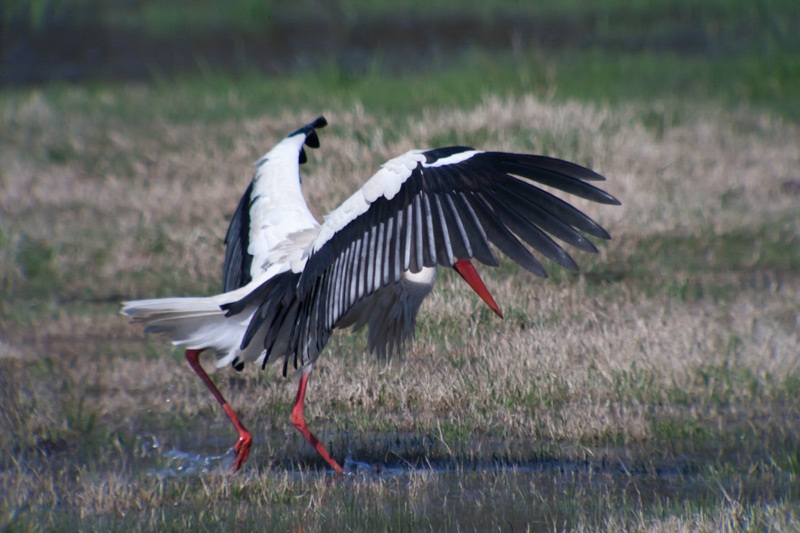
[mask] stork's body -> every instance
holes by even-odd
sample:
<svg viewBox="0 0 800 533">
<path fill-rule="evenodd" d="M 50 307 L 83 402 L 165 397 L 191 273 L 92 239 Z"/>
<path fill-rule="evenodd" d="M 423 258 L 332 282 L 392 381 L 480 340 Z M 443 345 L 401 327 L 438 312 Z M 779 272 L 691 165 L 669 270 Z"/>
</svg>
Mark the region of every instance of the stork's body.
<svg viewBox="0 0 800 533">
<path fill-rule="evenodd" d="M 187 358 L 222 406 L 239 433 L 235 470 L 246 460 L 252 438 L 199 363 L 199 354 L 206 349 L 216 353 L 218 367 L 231 365 L 239 371 L 245 363 L 265 364 L 283 357 L 285 374 L 289 361 L 303 370 L 291 421 L 336 471 L 342 470 L 309 431 L 301 414 L 309 373 L 334 328 L 368 326 L 368 349 L 382 357 L 398 351 L 413 334 L 418 309 L 434 285 L 438 266 L 453 267 L 499 316 L 503 316 L 469 260 L 473 258 L 492 266 L 498 265 L 490 242 L 532 273 L 546 277 L 546 272 L 515 234 L 548 258 L 568 268 L 578 268 L 569 256 L 547 233 L 584 251 L 597 252 L 581 231 L 606 239 L 609 235 L 591 219 L 559 198 L 514 176 L 520 176 L 600 203 L 619 204 L 614 198 L 584 181 L 604 178 L 583 167 L 548 157 L 475 151 L 465 146 L 409 152 L 386 163 L 366 184 L 319 224 L 306 206 L 300 187 L 299 164 L 306 161 L 303 145 L 318 147 L 315 129 L 326 125 L 322 117 L 281 141 L 258 162 L 256 175 L 240 202 L 229 227 L 223 274 L 225 293 L 209 297 L 127 301 L 122 312 L 147 325 L 146 332 L 163 334 L 176 344 L 187 346 Z"/>
</svg>

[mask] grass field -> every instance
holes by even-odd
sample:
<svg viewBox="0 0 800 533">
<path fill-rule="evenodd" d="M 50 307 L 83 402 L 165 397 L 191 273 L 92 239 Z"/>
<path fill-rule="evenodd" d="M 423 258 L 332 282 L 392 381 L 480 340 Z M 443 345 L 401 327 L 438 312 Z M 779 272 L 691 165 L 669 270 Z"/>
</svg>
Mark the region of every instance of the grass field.
<svg viewBox="0 0 800 533">
<path fill-rule="evenodd" d="M 533 53 L 498 57 L 478 52 L 440 72 L 353 73 L 334 65 L 266 80 L 252 74 L 233 79 L 217 74 L 143 84 L 62 84 L 0 91 L 0 530 L 14 530 L 467 530 L 797 531 L 800 527 L 800 148 L 797 50 L 787 49 L 688 58 L 651 52 L 608 54 L 601 50 L 564 52 L 545 59 Z M 410 148 L 465 144 L 481 148 L 541 153 L 582 163 L 609 177 L 605 187 L 623 202 L 618 209 L 577 202 L 612 233 L 597 257 L 576 252 L 580 275 L 549 266 L 550 280 L 533 278 L 508 261 L 480 271 L 507 318 L 501 322 L 453 275 L 444 272 L 420 314 L 416 341 L 403 358 L 382 364 L 365 354 L 365 334 L 340 331 L 331 339 L 311 378 L 305 417 L 326 446 L 354 475 L 336 481 L 289 421 L 297 376 L 283 379 L 277 369 L 216 372 L 213 376 L 254 436 L 254 447 L 242 473 L 229 474 L 235 433 L 177 349 L 132 327 L 118 313 L 121 299 L 218 292 L 225 227 L 260 155 L 281 137 L 321 114 L 330 121 L 302 172 L 307 199 L 319 218 L 343 200 L 387 159 Z"/>
</svg>

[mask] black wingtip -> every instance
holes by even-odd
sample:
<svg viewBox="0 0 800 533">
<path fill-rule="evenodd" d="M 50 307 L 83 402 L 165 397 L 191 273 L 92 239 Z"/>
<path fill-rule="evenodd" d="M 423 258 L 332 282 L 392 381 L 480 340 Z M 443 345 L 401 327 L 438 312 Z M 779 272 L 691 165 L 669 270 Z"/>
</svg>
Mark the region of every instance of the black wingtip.
<svg viewBox="0 0 800 533">
<path fill-rule="evenodd" d="M 313 128 L 320 128 L 324 127 L 328 124 L 326 118 L 325 120 L 324 116 L 319 116 L 314 122 L 309 125 Z"/>
<path fill-rule="evenodd" d="M 319 138 L 315 130 L 312 130 L 307 136 L 305 141 L 305 145 L 311 148 L 319 148 L 320 145 Z"/>
<path fill-rule="evenodd" d="M 314 131 L 316 128 L 320 128 L 324 127 L 328 124 L 326 120 L 322 115 L 312 122 L 305 125 L 294 132 L 289 136 L 293 136 L 302 133 L 309 136 L 315 133 Z"/>
<path fill-rule="evenodd" d="M 324 127 L 328 124 L 326 120 L 322 115 L 313 122 L 307 125 L 305 128 L 309 128 L 310 130 L 307 135 L 305 142 L 306 146 L 313 148 L 319 148 L 320 145 L 319 138 L 315 130 L 316 128 L 320 128 Z"/>
<path fill-rule="evenodd" d="M 290 135 L 290 137 L 300 134 L 304 134 L 306 138 L 304 142 L 305 145 L 311 148 L 319 148 L 320 144 L 319 138 L 315 130 L 317 128 L 321 128 L 327 126 L 327 120 L 322 116 L 320 116 L 312 122 L 302 127 Z M 302 148 L 299 157 L 299 164 L 303 164 L 307 162 L 307 157 Z"/>
</svg>

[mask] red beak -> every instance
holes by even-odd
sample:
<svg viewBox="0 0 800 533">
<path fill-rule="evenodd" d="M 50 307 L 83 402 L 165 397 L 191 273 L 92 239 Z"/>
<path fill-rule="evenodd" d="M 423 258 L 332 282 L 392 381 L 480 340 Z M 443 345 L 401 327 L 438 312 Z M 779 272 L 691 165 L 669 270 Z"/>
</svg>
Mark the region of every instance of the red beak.
<svg viewBox="0 0 800 533">
<path fill-rule="evenodd" d="M 463 259 L 456 262 L 453 267 L 470 286 L 496 314 L 503 320 L 503 315 L 499 307 L 489 292 L 479 275 L 469 260 Z"/>
</svg>

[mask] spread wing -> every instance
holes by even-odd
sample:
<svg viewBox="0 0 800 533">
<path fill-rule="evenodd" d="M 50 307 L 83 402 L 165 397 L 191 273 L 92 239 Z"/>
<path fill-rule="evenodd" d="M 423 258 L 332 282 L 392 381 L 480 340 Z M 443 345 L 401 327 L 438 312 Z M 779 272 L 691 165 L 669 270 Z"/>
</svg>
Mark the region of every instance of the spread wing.
<svg viewBox="0 0 800 533">
<path fill-rule="evenodd" d="M 288 339 L 286 354 L 295 353 L 295 365 L 312 362 L 322 349 L 337 321 L 365 297 L 398 280 L 405 270 L 416 271 L 437 265 L 451 266 L 460 259 L 474 258 L 492 267 L 499 264 L 490 244 L 539 277 L 548 275 L 530 248 L 564 267 L 577 270 L 577 265 L 557 240 L 590 253 L 598 250 L 584 234 L 606 239 L 610 235 L 591 218 L 535 183 L 602 204 L 619 205 L 619 200 L 587 182 L 605 180 L 601 175 L 575 164 L 544 156 L 478 151 L 461 146 L 424 151 L 413 151 L 390 161 L 357 192 L 326 217 L 305 261 L 262 285 L 244 299 L 228 307 L 229 315 L 260 298 L 260 305 L 249 326 L 242 346 L 246 346 L 260 328 L 267 328 L 264 345 L 269 354 L 278 339 Z"/>
</svg>

